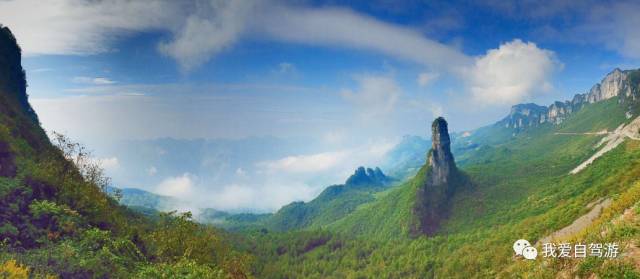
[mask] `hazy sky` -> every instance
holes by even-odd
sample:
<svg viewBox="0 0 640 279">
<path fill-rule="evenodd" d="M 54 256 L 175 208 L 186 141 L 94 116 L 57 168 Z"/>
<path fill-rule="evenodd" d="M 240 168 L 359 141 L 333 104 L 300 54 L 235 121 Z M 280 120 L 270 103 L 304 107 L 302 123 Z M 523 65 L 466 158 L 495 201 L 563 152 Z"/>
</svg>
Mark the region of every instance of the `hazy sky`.
<svg viewBox="0 0 640 279">
<path fill-rule="evenodd" d="M 453 130 L 462 131 L 495 122 L 509 111 L 511 105 L 525 101 L 546 104 L 585 92 L 612 69 L 638 67 L 640 60 L 639 5 L 638 1 L 385 1 L 276 1 L 234 1 L 216 0 L 194 1 L 23 1 L 0 1 L 0 23 L 13 30 L 25 54 L 30 99 L 46 129 L 64 132 L 105 156 L 105 161 L 117 166 L 117 158 L 99 152 L 115 140 L 168 138 L 218 138 L 237 139 L 250 137 L 311 138 L 317 153 L 293 154 L 256 165 L 278 167 L 279 183 L 293 177 L 296 185 L 306 185 L 312 176 L 333 174 L 336 184 L 357 164 L 369 164 L 404 134 L 427 135 L 429 122 L 436 116 L 445 115 Z M 313 187 L 283 200 L 307 199 L 319 190 Z M 229 195 L 253 191 L 254 185 L 235 193 L 231 185 L 205 186 L 201 190 L 230 186 Z M 285 200 L 256 206 L 260 209 L 277 208 Z M 288 176 L 297 168 L 308 170 L 309 176 Z M 164 189 L 165 184 L 139 186 L 151 190 Z M 189 174 L 164 179 L 170 182 L 189 178 Z M 284 192 L 296 192 L 300 186 L 285 187 Z"/>
</svg>

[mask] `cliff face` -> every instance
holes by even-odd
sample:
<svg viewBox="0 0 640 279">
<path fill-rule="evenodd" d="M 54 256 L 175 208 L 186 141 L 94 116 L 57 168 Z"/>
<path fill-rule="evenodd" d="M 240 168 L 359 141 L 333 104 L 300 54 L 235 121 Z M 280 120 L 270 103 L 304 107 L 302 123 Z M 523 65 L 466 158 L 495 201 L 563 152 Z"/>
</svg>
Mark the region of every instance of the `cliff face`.
<svg viewBox="0 0 640 279">
<path fill-rule="evenodd" d="M 502 124 L 507 128 L 512 128 L 517 130 L 522 129 L 527 127 L 536 126 L 546 121 L 548 112 L 548 108 L 546 107 L 537 105 L 532 103 L 526 104 L 519 104 L 512 107 L 509 116 L 503 120 L 502 119 Z"/>
<path fill-rule="evenodd" d="M 432 235 L 436 233 L 439 227 L 441 221 L 447 217 L 449 208 L 449 201 L 454 194 L 456 190 L 462 183 L 462 174 L 458 171 L 452 154 L 450 148 L 450 137 L 448 131 L 447 123 L 441 116 L 432 123 L 432 148 L 428 155 L 426 173 L 420 173 L 417 175 L 425 175 L 423 182 L 418 188 L 416 192 L 416 200 L 414 205 L 413 212 L 416 218 L 416 222 L 411 229 L 412 235 L 422 235 L 420 234 Z"/>
<path fill-rule="evenodd" d="M 38 124 L 38 119 L 34 111 L 28 102 L 26 90 L 27 85 L 26 80 L 25 73 L 21 65 L 21 50 L 12 32 L 6 27 L 0 26 L 0 95 L 5 96 L 4 102 L 8 102 L 6 107 L 18 107 L 19 111 L 25 113 L 34 123 Z"/>
<path fill-rule="evenodd" d="M 520 104 L 513 106 L 509 115 L 496 124 L 513 129 L 517 132 L 525 129 L 529 127 L 534 127 L 544 123 L 550 123 L 556 125 L 561 123 L 570 115 L 578 111 L 587 103 L 594 103 L 610 99 L 617 96 L 620 97 L 620 102 L 623 103 L 637 100 L 639 93 L 634 91 L 634 86 L 629 76 L 635 71 L 623 71 L 616 68 L 610 73 L 599 83 L 593 86 L 588 93 L 580 94 L 576 94 L 573 99 L 562 102 L 557 101 L 547 107 L 534 104 Z"/>
<path fill-rule="evenodd" d="M 601 83 L 594 85 L 591 89 L 587 94 L 587 100 L 589 103 L 593 103 L 609 99 L 616 96 L 621 95 L 629 98 L 632 94 L 631 87 L 628 82 L 628 72 L 624 72 L 617 68 L 616 68 L 603 79 Z"/>
<path fill-rule="evenodd" d="M 456 168 L 453 156 L 450 150 L 450 138 L 448 131 L 447 123 L 441 116 L 432 123 L 432 147 L 430 156 L 428 158 L 428 162 L 431 168 L 431 174 L 428 178 L 428 183 L 433 186 L 438 186 L 446 184 L 449 180 L 449 178 L 455 170 Z"/>
</svg>

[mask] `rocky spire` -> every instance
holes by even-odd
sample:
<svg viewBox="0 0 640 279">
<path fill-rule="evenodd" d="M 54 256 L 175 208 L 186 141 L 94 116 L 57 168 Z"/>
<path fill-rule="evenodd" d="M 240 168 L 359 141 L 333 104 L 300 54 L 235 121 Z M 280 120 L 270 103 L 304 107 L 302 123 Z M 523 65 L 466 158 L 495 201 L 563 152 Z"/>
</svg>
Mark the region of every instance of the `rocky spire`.
<svg viewBox="0 0 640 279">
<path fill-rule="evenodd" d="M 449 136 L 447 123 L 443 117 L 437 117 L 432 124 L 432 149 L 429 155 L 428 161 L 431 168 L 430 183 L 432 186 L 436 186 L 446 184 L 451 173 L 456 168 L 453 156 L 450 150 L 450 136 Z"/>
<path fill-rule="evenodd" d="M 447 123 L 444 118 L 440 117 L 435 119 L 432 125 L 432 148 L 428 155 L 426 173 L 418 175 L 426 175 L 423 184 L 419 186 L 416 192 L 416 201 L 413 209 L 416 220 L 414 225 L 411 229 L 412 235 L 422 235 L 420 234 L 432 235 L 438 230 L 441 220 L 445 218 L 448 214 L 449 208 L 449 201 L 455 192 L 456 188 L 465 181 L 463 177 L 458 171 L 452 154 L 450 148 L 450 137 L 448 131 Z"/>
</svg>

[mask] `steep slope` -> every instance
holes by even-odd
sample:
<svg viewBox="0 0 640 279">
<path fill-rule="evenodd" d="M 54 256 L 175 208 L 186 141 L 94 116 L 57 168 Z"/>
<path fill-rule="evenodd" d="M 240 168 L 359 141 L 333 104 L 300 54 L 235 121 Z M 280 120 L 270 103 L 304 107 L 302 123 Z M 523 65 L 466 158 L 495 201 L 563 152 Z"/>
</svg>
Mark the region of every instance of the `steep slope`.
<svg viewBox="0 0 640 279">
<path fill-rule="evenodd" d="M 447 124 L 443 118 L 437 118 L 432 125 L 432 147 L 427 156 L 426 162 L 415 177 L 402 185 L 388 191 L 382 195 L 374 202 L 364 205 L 352 214 L 338 221 L 329 227 L 333 230 L 349 234 L 364 235 L 374 235 L 380 237 L 392 238 L 435 234 L 440 226 L 440 222 L 447 218 L 450 206 L 449 202 L 458 188 L 464 188 L 467 181 L 464 175 L 457 168 L 450 147 L 450 137 L 448 133 Z"/>
<path fill-rule="evenodd" d="M 466 182 L 463 174 L 459 172 L 450 149 L 451 144 L 446 121 L 441 116 L 432 123 L 432 147 L 428 156 L 426 175 L 426 179 L 423 184 L 419 186 L 416 195 L 416 199 L 413 209 L 413 215 L 418 219 L 415 226 L 411 228 L 414 235 L 422 234 L 432 235 L 439 229 L 441 221 L 447 218 L 449 209 L 449 202 L 457 188 L 464 186 Z"/>
<path fill-rule="evenodd" d="M 95 278 L 151 278 L 183 276 L 196 276 L 202 278 L 217 278 L 228 275 L 243 276 L 248 273 L 239 257 L 229 254 L 229 247 L 222 242 L 223 234 L 213 229 L 201 226 L 191 221 L 190 215 L 160 215 L 153 219 L 146 218 L 118 205 L 116 201 L 103 192 L 108 183 L 100 168 L 92 164 L 81 146 L 60 135 L 54 135 L 55 147 L 38 123 L 38 119 L 27 99 L 25 73 L 21 65 L 21 51 L 10 29 L 0 26 L 0 277 L 7 278 Z"/>
</svg>

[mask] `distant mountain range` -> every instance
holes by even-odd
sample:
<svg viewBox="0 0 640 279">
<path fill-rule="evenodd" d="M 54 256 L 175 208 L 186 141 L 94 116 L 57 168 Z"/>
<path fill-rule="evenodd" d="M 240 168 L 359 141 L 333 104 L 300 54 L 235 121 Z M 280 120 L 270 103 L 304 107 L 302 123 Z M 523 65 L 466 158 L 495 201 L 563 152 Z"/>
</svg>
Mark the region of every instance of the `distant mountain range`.
<svg viewBox="0 0 640 279">
<path fill-rule="evenodd" d="M 373 200 L 373 194 L 389 187 L 396 180 L 387 176 L 378 168 L 368 168 L 360 167 L 346 180 L 345 184 L 329 186 L 317 197 L 309 202 L 295 201 L 272 214 L 260 214 L 246 213 L 234 214 L 210 208 L 204 208 L 195 213 L 195 218 L 201 222 L 214 224 L 231 229 L 237 229 L 258 226 L 263 226 L 273 230 L 285 230 L 312 227 L 318 227 L 339 219 L 353 210 L 360 204 Z M 180 208 L 180 205 L 186 203 L 175 198 L 156 194 L 136 188 L 127 188 L 121 189 L 110 187 L 106 191 L 113 196 L 118 192 L 121 196 L 120 203 L 139 211 L 146 212 L 150 210 L 161 211 L 169 211 Z"/>
</svg>

